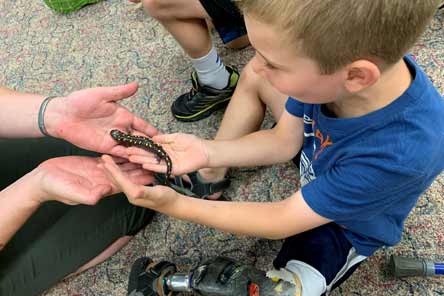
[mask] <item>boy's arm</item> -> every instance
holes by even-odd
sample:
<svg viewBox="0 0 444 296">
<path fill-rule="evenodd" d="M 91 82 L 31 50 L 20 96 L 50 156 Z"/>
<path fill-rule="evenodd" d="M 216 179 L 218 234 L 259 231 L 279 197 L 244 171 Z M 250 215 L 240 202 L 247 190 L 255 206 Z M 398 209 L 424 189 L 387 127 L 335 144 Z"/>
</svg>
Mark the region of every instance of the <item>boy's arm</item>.
<svg viewBox="0 0 444 296">
<path fill-rule="evenodd" d="M 202 200 L 183 195 L 166 186 L 147 186 L 137 185 L 130 181 L 110 157 L 105 155 L 101 157 L 104 161 L 103 167 L 107 170 L 115 185 L 126 194 L 129 201 L 134 205 L 152 209 L 173 217 L 209 226 L 232 233 L 263 237 L 273 239 L 281 239 L 316 227 L 332 221 L 319 215 L 311 209 L 305 201 L 300 190 L 285 200 L 277 202 L 231 202 Z"/>
<path fill-rule="evenodd" d="M 177 218 L 212 227 L 231 233 L 261 237 L 272 239 L 282 239 L 317 227 L 332 221 L 319 215 L 310 208 L 305 201 L 300 190 L 287 199 L 277 202 L 235 202 L 211 201 L 182 196 L 170 207 L 158 210 L 163 213 Z"/>
<path fill-rule="evenodd" d="M 244 235 L 262 237 L 270 239 L 282 239 L 317 227 L 332 221 L 319 215 L 310 208 L 304 200 L 301 191 L 299 190 L 287 199 L 277 202 L 235 202 L 211 201 L 193 198 L 182 195 L 178 197 L 175 202 L 166 207 L 155 209 L 165 214 L 184 220 L 213 227 L 226 232 Z"/>
<path fill-rule="evenodd" d="M 285 162 L 293 158 L 302 147 L 303 139 L 303 119 L 292 115 L 285 110 L 277 124 L 273 129 L 266 130 L 262 130 L 247 135 L 238 139 L 222 141 L 205 141 L 208 155 L 208 167 L 241 167 L 263 165 L 268 165 Z"/>
<path fill-rule="evenodd" d="M 285 162 L 291 159 L 300 151 L 303 140 L 303 119 L 292 115 L 285 110 L 277 124 L 273 129 L 255 132 L 236 139 L 228 140 L 204 140 L 193 135 L 180 133 L 159 135 L 152 137 L 154 141 L 162 146 L 170 157 L 172 161 L 172 173 L 175 175 L 180 175 L 194 171 L 202 168 L 219 167 L 243 167 L 263 165 L 268 165 Z M 166 172 L 166 166 L 164 162 L 159 163 L 157 157 L 152 153 L 137 147 L 128 147 L 129 161 L 143 165 L 144 169 L 156 172 Z"/>
</svg>

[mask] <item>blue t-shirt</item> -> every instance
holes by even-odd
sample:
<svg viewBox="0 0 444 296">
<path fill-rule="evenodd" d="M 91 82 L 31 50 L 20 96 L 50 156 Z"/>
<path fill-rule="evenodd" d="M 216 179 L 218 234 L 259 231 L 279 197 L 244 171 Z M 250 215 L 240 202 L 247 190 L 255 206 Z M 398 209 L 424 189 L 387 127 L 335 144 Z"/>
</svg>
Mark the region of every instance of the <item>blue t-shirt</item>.
<svg viewBox="0 0 444 296">
<path fill-rule="evenodd" d="M 407 216 L 416 203 L 419 196 L 425 191 L 444 168 L 444 101 L 425 74 L 410 57 L 404 57 L 413 78 L 412 83 L 402 96 L 383 108 L 360 117 L 343 119 L 326 116 L 321 105 L 305 104 L 290 97 L 286 104 L 286 110 L 295 116 L 304 118 L 304 141 L 300 164 L 302 192 L 305 202 L 318 214 L 344 227 L 345 234 L 360 255 L 370 256 L 375 250 L 384 245 L 393 245 L 400 241 L 404 222 Z"/>
</svg>

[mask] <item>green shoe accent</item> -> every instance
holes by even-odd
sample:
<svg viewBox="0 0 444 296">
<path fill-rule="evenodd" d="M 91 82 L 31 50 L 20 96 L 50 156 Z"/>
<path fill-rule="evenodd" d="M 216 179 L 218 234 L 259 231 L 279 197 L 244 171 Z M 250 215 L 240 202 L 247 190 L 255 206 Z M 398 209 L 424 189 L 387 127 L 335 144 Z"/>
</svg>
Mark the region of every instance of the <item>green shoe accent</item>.
<svg viewBox="0 0 444 296">
<path fill-rule="evenodd" d="M 44 1 L 48 7 L 49 7 L 55 11 L 61 13 L 69 13 L 78 10 L 84 6 L 89 4 L 93 4 L 101 1 L 103 0 L 44 0 Z"/>
</svg>

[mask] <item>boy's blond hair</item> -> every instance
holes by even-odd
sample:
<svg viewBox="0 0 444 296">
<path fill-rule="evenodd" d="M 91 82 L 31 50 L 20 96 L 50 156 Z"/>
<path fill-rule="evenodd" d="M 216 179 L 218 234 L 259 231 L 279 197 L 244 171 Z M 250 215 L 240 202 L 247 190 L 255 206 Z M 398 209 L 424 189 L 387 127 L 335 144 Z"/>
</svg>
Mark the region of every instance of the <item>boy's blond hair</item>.
<svg viewBox="0 0 444 296">
<path fill-rule="evenodd" d="M 330 74 L 344 66 L 358 59 L 368 59 L 377 63 L 382 70 L 400 60 L 405 53 L 412 47 L 418 38 L 423 32 L 436 11 L 440 0 L 239 0 L 238 3 L 244 14 L 251 16 L 260 21 L 274 26 L 280 31 L 284 31 L 285 36 L 292 45 L 298 44 L 304 55 L 318 62 L 322 74 Z"/>
</svg>

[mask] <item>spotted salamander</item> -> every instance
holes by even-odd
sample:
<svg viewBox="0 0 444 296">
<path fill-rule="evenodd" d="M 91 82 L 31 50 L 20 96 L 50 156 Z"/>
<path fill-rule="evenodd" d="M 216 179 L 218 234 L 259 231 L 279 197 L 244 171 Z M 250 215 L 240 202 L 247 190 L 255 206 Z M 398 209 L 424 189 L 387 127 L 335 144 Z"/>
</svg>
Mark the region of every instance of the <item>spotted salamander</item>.
<svg viewBox="0 0 444 296">
<path fill-rule="evenodd" d="M 155 154 L 158 160 L 164 159 L 166 163 L 167 167 L 166 177 L 165 179 L 167 184 L 169 183 L 169 179 L 171 175 L 172 169 L 172 162 L 168 154 L 164 150 L 162 146 L 152 141 L 150 138 L 141 136 L 130 135 L 122 132 L 118 130 L 114 129 L 115 130 L 111 130 L 110 134 L 113 139 L 119 143 L 128 146 L 135 146 L 146 150 Z"/>
</svg>

